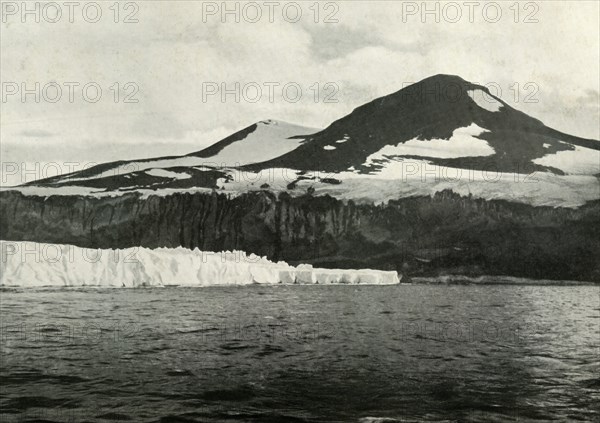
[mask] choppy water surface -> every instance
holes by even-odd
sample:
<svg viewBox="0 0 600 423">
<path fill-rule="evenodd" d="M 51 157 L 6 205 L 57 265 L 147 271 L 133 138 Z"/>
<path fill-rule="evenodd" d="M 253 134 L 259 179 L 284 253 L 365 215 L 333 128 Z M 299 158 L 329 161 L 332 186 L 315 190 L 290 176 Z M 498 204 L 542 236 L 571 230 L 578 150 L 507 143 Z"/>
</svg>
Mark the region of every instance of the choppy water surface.
<svg viewBox="0 0 600 423">
<path fill-rule="evenodd" d="M 303 286 L 80 290 L 5 290 L 1 292 L 2 333 L 0 387 L 2 414 L 0 421 L 93 422 L 122 421 L 147 422 L 338 422 L 401 421 L 600 421 L 600 383 L 600 287 L 480 286 L 402 286 Z"/>
</svg>

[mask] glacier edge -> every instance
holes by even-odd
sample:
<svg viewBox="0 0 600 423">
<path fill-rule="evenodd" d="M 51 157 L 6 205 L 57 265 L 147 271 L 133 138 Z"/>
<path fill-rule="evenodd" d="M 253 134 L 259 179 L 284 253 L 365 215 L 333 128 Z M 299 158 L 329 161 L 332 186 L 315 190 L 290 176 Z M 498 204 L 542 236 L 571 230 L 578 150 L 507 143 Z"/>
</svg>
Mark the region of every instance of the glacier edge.
<svg viewBox="0 0 600 423">
<path fill-rule="evenodd" d="M 314 268 L 310 265 L 292 266 L 282 261 L 275 263 L 263 257 L 241 251 L 205 252 L 198 249 L 190 250 L 182 247 L 153 249 L 140 247 L 121 249 L 88 249 L 65 244 L 50 244 L 22 241 L 0 241 L 0 286 L 37 287 L 55 286 L 62 287 L 94 286 L 101 287 L 140 287 L 240 285 L 261 284 L 354 284 L 382 285 L 399 284 L 400 278 L 397 272 L 366 269 L 330 269 Z"/>
</svg>

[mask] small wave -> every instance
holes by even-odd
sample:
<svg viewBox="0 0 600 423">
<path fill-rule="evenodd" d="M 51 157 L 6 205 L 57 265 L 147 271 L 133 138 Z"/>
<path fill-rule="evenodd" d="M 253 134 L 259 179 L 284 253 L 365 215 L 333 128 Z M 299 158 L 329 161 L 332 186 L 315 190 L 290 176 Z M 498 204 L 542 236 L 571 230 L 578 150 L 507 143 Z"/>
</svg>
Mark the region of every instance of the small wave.
<svg viewBox="0 0 600 423">
<path fill-rule="evenodd" d="M 109 412 L 111 413 L 107 413 L 96 416 L 96 418 L 115 422 L 124 421 L 131 421 L 134 419 L 129 416 L 125 414 L 113 412 Z"/>
<path fill-rule="evenodd" d="M 258 357 L 264 357 L 272 355 L 276 353 L 284 352 L 286 351 L 282 348 L 277 346 L 267 345 L 269 344 L 265 345 L 261 351 L 255 354 Z"/>
<path fill-rule="evenodd" d="M 208 401 L 230 401 L 234 402 L 241 401 L 245 401 L 251 399 L 255 397 L 255 393 L 250 388 L 246 387 L 238 387 L 240 388 L 225 389 L 221 389 L 206 391 L 202 395 L 201 393 L 201 398 Z"/>
<path fill-rule="evenodd" d="M 168 376 L 174 377 L 193 376 L 194 376 L 194 373 L 188 370 L 184 369 L 176 369 L 168 371 L 165 374 Z"/>
<path fill-rule="evenodd" d="M 26 385 L 37 382 L 46 381 L 55 382 L 64 385 L 70 385 L 78 383 L 87 382 L 87 379 L 71 375 L 59 375 L 47 374 L 37 371 L 26 371 L 22 372 L 16 372 L 9 374 L 4 374 L 0 377 L 3 385 Z"/>
<path fill-rule="evenodd" d="M 231 351 L 249 349 L 255 348 L 255 346 L 246 344 L 228 343 L 230 344 L 224 344 L 219 347 L 224 350 Z"/>
<path fill-rule="evenodd" d="M 3 412 L 7 413 L 23 411 L 32 408 L 64 408 L 73 409 L 78 407 L 80 403 L 76 400 L 68 398 L 66 399 L 60 399 L 43 396 L 22 396 L 10 399 L 3 405 Z"/>
</svg>

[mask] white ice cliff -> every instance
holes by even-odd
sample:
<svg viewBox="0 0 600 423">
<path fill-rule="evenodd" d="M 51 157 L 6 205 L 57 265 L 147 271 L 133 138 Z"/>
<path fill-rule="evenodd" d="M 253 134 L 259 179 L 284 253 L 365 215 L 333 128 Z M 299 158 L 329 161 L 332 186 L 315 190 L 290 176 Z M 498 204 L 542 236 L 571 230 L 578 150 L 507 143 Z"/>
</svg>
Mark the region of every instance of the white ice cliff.
<svg viewBox="0 0 600 423">
<path fill-rule="evenodd" d="M 399 275 L 394 271 L 335 269 L 320 269 L 307 265 L 291 266 L 284 262 L 274 263 L 265 258 L 239 251 L 216 253 L 180 248 L 164 248 L 152 249 L 135 247 L 126 249 L 88 249 L 67 245 L 26 242 L 0 241 L 0 286 L 38 287 L 45 286 L 89 286 L 112 287 L 238 285 L 259 284 L 399 284 Z"/>
</svg>

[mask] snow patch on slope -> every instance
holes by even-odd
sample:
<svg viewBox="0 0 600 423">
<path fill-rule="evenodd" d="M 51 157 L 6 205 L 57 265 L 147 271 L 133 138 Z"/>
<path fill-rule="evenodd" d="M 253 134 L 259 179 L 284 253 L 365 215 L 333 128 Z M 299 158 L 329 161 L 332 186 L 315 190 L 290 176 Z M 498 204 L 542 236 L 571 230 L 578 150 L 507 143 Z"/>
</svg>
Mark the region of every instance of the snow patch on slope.
<svg viewBox="0 0 600 423">
<path fill-rule="evenodd" d="M 319 130 L 317 129 L 304 127 L 284 122 L 272 120 L 259 122 L 255 131 L 251 133 L 243 140 L 237 141 L 226 147 L 216 155 L 210 158 L 210 160 L 225 166 L 233 166 L 264 162 L 276 158 L 293 150 L 299 147 L 305 139 L 301 138 L 289 138 L 296 136 L 308 135 Z"/>
<path fill-rule="evenodd" d="M 456 129 L 449 140 L 442 139 L 420 140 L 416 138 L 396 145 L 387 145 L 377 152 L 368 156 L 365 166 L 372 166 L 375 164 L 388 161 L 395 156 L 420 156 L 440 158 L 455 158 L 464 157 L 487 156 L 495 154 L 495 151 L 486 141 L 475 137 L 489 131 L 473 123 L 470 126 Z M 385 171 L 388 178 L 395 178 L 398 176 Z M 382 177 L 387 176 L 378 175 Z"/>
<path fill-rule="evenodd" d="M 129 163 L 105 170 L 100 173 L 85 177 L 75 177 L 64 178 L 64 182 L 72 182 L 85 181 L 105 177 L 123 175 L 127 175 L 131 173 L 137 172 L 171 168 L 178 167 L 199 167 L 210 166 L 214 167 L 219 166 L 210 158 L 202 158 L 190 156 L 184 156 L 175 158 L 146 161 L 129 162 Z"/>
<path fill-rule="evenodd" d="M 447 188 L 461 195 L 469 195 L 488 200 L 498 199 L 538 206 L 567 207 L 575 208 L 583 205 L 587 202 L 600 199 L 600 191 L 597 177 L 590 175 L 569 175 L 563 176 L 541 171 L 530 174 L 521 174 L 458 168 L 436 165 L 428 161 L 401 157 L 388 160 L 383 164 L 384 168 L 371 174 L 359 173 L 352 167 L 346 171 L 337 173 L 315 171 L 309 172 L 286 168 L 271 168 L 256 172 L 231 170 L 232 179 L 221 178 L 218 182 L 219 194 L 235 197 L 247 192 L 262 191 L 265 183 L 269 191 L 276 193 L 286 192 L 293 196 L 305 195 L 309 187 L 314 189 L 314 195 L 328 195 L 343 201 L 351 200 L 359 204 L 378 204 L 412 196 L 432 195 Z M 10 188 L 3 191 L 17 191 L 27 195 L 49 196 L 54 195 L 81 195 L 95 197 L 106 197 L 137 193 L 143 199 L 153 196 L 167 196 L 180 193 L 210 193 L 215 191 L 210 188 L 163 188 L 155 190 L 146 189 L 106 191 L 85 187 L 42 187 L 28 186 Z M 329 180 L 338 180 L 340 184 L 331 184 Z"/>
<path fill-rule="evenodd" d="M 489 200 L 504 200 L 536 206 L 543 206 L 577 208 L 586 203 L 600 198 L 597 178 L 589 175 L 572 175 L 562 176 L 547 172 L 536 172 L 532 174 L 521 174 L 469 169 L 462 169 L 436 165 L 425 160 L 400 159 L 387 162 L 382 172 L 375 174 L 358 174 L 351 171 L 328 174 L 329 178 L 340 180 L 341 184 L 334 185 L 307 180 L 298 181 L 297 194 L 304 193 L 309 186 L 314 189 L 313 195 L 329 195 L 341 200 L 350 200 L 362 204 L 382 204 L 390 201 L 413 196 L 431 196 L 444 190 L 450 190 L 464 196 L 472 195 L 477 198 Z"/>
<path fill-rule="evenodd" d="M 144 172 L 147 174 L 151 176 L 159 177 L 163 178 L 182 179 L 188 179 L 192 176 L 186 173 L 179 173 L 170 171 L 163 169 L 151 169 Z M 126 175 L 127 178 L 130 175 Z"/>
<path fill-rule="evenodd" d="M 600 173 L 600 151 L 578 146 L 574 146 L 573 150 L 560 151 L 553 154 L 548 154 L 532 161 L 537 164 L 557 168 L 568 174 L 581 175 L 594 175 Z"/>
<path fill-rule="evenodd" d="M 0 285 L 29 287 L 50 286 L 62 287 L 69 286 L 133 287 L 148 286 L 196 286 L 294 283 L 303 284 L 395 284 L 400 282 L 396 271 L 336 269 L 320 269 L 307 265 L 291 266 L 284 262 L 274 263 L 263 257 L 238 251 L 217 253 L 181 248 L 166 248 L 150 249 L 146 248 L 110 249 L 87 249 L 66 245 L 25 242 L 0 241 L 3 270 L 0 274 Z"/>
<path fill-rule="evenodd" d="M 16 191 L 26 195 L 32 196 L 47 197 L 55 195 L 62 196 L 81 196 L 96 197 L 115 196 L 119 196 L 120 192 L 108 192 L 103 189 L 81 186 L 72 185 L 66 186 L 51 187 L 43 186 L 18 186 L 14 187 L 0 188 L 0 191 Z"/>
<path fill-rule="evenodd" d="M 493 112 L 498 112 L 504 105 L 498 101 L 490 95 L 480 89 L 476 89 L 474 90 L 469 90 L 468 94 L 478 106 L 488 111 Z"/>
</svg>

